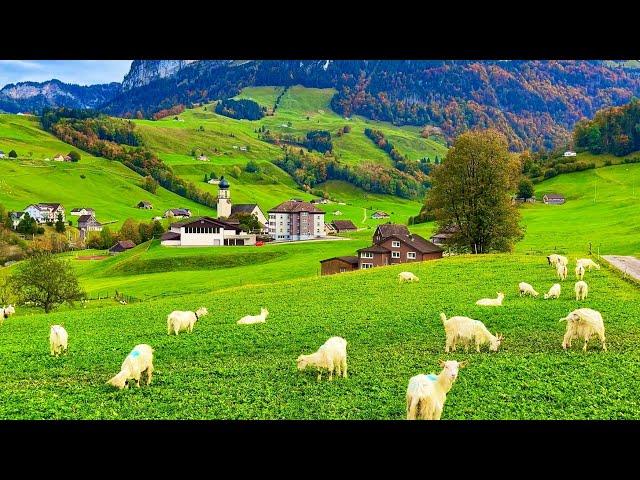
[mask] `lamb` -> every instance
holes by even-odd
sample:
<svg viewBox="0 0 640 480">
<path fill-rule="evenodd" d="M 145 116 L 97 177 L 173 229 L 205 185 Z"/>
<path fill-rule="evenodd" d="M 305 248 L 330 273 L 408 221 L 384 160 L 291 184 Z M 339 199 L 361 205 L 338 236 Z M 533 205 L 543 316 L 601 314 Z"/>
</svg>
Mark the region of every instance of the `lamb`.
<svg viewBox="0 0 640 480">
<path fill-rule="evenodd" d="M 561 289 L 561 285 L 557 283 L 553 284 L 551 288 L 549 289 L 548 293 L 544 294 L 544 299 L 557 299 L 560 297 Z"/>
<path fill-rule="evenodd" d="M 605 342 L 605 333 L 602 315 L 598 311 L 587 308 L 582 308 L 573 311 L 566 317 L 559 320 L 567 322 L 567 329 L 562 344 L 563 349 L 570 348 L 572 339 L 584 339 L 583 351 L 587 351 L 587 345 L 589 340 L 592 335 L 596 334 L 599 338 L 602 344 L 602 348 L 605 352 L 607 350 Z"/>
<path fill-rule="evenodd" d="M 557 254 L 552 254 L 548 256 L 547 255 L 548 264 L 557 267 L 558 264 L 562 264 L 567 265 L 568 261 L 567 257 Z"/>
<path fill-rule="evenodd" d="M 592 260 L 590 259 L 579 259 L 576 261 L 577 265 L 581 265 L 591 271 L 592 268 L 597 268 L 595 269 L 600 270 L 600 266 Z"/>
<path fill-rule="evenodd" d="M 576 277 L 578 280 L 582 280 L 584 277 L 585 272 L 585 268 L 582 264 L 578 263 L 575 269 L 575 273 Z"/>
<path fill-rule="evenodd" d="M 556 268 L 556 272 L 559 279 L 563 281 L 566 280 L 568 273 L 567 265 L 565 264 L 558 264 Z"/>
<path fill-rule="evenodd" d="M 579 281 L 575 283 L 575 289 L 576 299 L 577 301 L 581 301 L 586 299 L 588 294 L 588 286 L 586 282 L 582 281 Z"/>
<path fill-rule="evenodd" d="M 458 375 L 459 369 L 465 367 L 468 362 L 446 361 L 439 361 L 443 369 L 438 376 L 432 374 L 426 375 L 416 375 L 409 380 L 406 397 L 407 409 L 407 420 L 440 420 L 446 397 Z"/>
<path fill-rule="evenodd" d="M 402 272 L 398 274 L 398 281 L 401 282 L 416 282 L 420 279 L 411 272 Z"/>
<path fill-rule="evenodd" d="M 14 305 L 11 304 L 4 308 L 4 317 L 7 318 L 10 316 L 15 314 L 15 309 Z"/>
<path fill-rule="evenodd" d="M 488 342 L 490 351 L 497 351 L 504 337 L 498 334 L 492 335 L 482 322 L 468 317 L 460 316 L 455 316 L 447 319 L 445 314 L 441 312 L 440 317 L 443 323 L 445 329 L 446 339 L 445 352 L 449 353 L 449 349 L 456 350 L 456 343 L 459 341 L 464 344 L 465 352 L 468 351 L 469 344 L 475 340 L 476 351 L 480 353 L 480 346 Z"/>
<path fill-rule="evenodd" d="M 130 380 L 135 380 L 139 388 L 140 386 L 140 379 L 143 373 L 146 373 L 147 379 L 146 385 L 151 384 L 152 374 L 154 370 L 153 363 L 153 351 L 152 347 L 146 344 L 138 344 L 134 348 L 125 359 L 121 366 L 121 370 L 117 375 L 110 379 L 107 383 L 119 389 L 128 388 Z"/>
<path fill-rule="evenodd" d="M 52 325 L 50 328 L 50 353 L 54 356 L 58 356 L 63 353 L 66 353 L 68 348 L 68 334 L 64 327 L 60 325 Z"/>
<path fill-rule="evenodd" d="M 525 282 L 520 282 L 519 285 L 519 292 L 520 296 L 526 295 L 530 295 L 536 298 L 539 294 L 531 285 Z"/>
<path fill-rule="evenodd" d="M 247 324 L 264 323 L 269 313 L 266 308 L 261 308 L 261 313 L 258 315 L 248 315 L 243 317 L 237 321 L 237 324 Z"/>
<path fill-rule="evenodd" d="M 2 325 L 6 317 L 7 319 L 8 317 L 5 312 L 5 310 L 4 308 L 0 308 L 0 325 Z"/>
<path fill-rule="evenodd" d="M 476 305 L 487 306 L 502 306 L 502 303 L 505 295 L 501 292 L 497 292 L 497 297 L 496 299 L 490 298 L 485 298 L 481 299 L 476 302 Z"/>
<path fill-rule="evenodd" d="M 177 336 L 180 331 L 186 330 L 190 333 L 193 331 L 194 325 L 198 319 L 209 314 L 205 307 L 201 307 L 196 312 L 188 311 L 174 311 L 169 314 L 167 318 L 167 329 L 169 336 L 173 331 Z"/>
<path fill-rule="evenodd" d="M 338 337 L 331 337 L 314 353 L 307 355 L 300 355 L 297 359 L 297 368 L 301 371 L 305 370 L 309 365 L 318 368 L 318 381 L 321 379 L 322 371 L 327 370 L 329 374 L 329 380 L 332 380 L 334 370 L 338 376 L 347 377 L 347 342 L 344 338 Z"/>
</svg>

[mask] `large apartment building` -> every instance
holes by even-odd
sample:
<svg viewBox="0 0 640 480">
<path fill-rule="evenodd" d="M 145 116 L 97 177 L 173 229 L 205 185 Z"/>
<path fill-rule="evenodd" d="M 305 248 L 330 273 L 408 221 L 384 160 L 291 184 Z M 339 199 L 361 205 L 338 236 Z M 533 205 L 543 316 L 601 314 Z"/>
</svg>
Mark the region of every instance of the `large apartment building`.
<svg viewBox="0 0 640 480">
<path fill-rule="evenodd" d="M 275 241 L 286 241 L 307 240 L 317 238 L 322 238 L 326 237 L 324 220 L 325 212 L 310 203 L 299 200 L 289 200 L 268 211 L 269 218 L 268 231 Z"/>
</svg>

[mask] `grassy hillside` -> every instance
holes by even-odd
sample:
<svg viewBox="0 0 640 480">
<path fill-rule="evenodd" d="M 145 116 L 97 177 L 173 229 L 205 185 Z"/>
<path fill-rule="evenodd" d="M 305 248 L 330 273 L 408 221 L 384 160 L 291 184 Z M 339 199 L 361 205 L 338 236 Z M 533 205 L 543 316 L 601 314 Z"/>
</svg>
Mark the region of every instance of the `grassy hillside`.
<svg viewBox="0 0 640 480">
<path fill-rule="evenodd" d="M 214 210 L 209 209 L 161 188 L 154 195 L 139 187 L 141 176 L 117 162 L 95 157 L 83 152 L 81 162 L 75 163 L 44 161 L 60 153 L 66 153 L 75 149 L 43 131 L 35 117 L 8 115 L 0 115 L 0 148 L 6 152 L 14 148 L 19 155 L 18 159 L 0 159 L 0 202 L 10 209 L 22 209 L 33 202 L 61 202 L 68 211 L 76 207 L 90 207 L 95 209 L 98 220 L 102 222 L 117 221 L 112 227 L 117 228 L 128 217 L 147 221 L 169 208 L 186 207 L 202 214 L 215 214 Z M 152 211 L 136 209 L 135 205 L 143 199 L 151 201 L 154 206 Z"/>
<path fill-rule="evenodd" d="M 636 288 L 604 269 L 586 274 L 591 288 L 589 300 L 581 305 L 571 298 L 572 281 L 564 282 L 561 300 L 549 301 L 517 297 L 517 282 L 526 279 L 542 292 L 555 282 L 554 273 L 542 256 L 499 255 L 455 258 L 411 266 L 422 281 L 398 286 L 396 276 L 405 266 L 384 268 L 327 277 L 232 289 L 132 305 L 8 319 L 0 329 L 0 377 L 0 418 L 165 419 L 404 419 L 405 395 L 408 379 L 418 373 L 438 372 L 438 359 L 469 360 L 447 398 L 442 419 L 640 419 L 640 384 L 634 379 L 640 374 L 638 345 L 640 305 Z M 442 310 L 448 315 L 467 315 L 482 320 L 492 332 L 504 333 L 505 339 L 499 352 L 443 354 L 444 334 L 438 315 Z M 299 354 L 312 352 L 333 334 L 348 340 L 349 378 L 317 382 L 314 372 L 297 372 L 295 361 Z M 609 352 L 602 352 L 596 340 L 584 354 L 578 341 L 567 353 L 560 348 L 565 326 L 558 319 L 583 304 L 597 309 L 604 315 Z M 134 345 L 148 342 L 155 350 L 155 376 L 150 387 L 117 391 L 105 385 Z M 205 304 L 211 313 L 199 321 L 192 335 L 167 336 L 166 315 L 174 309 L 191 309 Z M 68 356 L 56 359 L 49 356 L 47 337 L 50 324 L 63 322 L 71 337 Z M 235 320 L 264 306 L 271 312 L 266 324 L 242 327 Z M 476 298 L 493 295 L 499 289 L 507 293 L 503 308 L 483 309 L 474 305 Z"/>
</svg>

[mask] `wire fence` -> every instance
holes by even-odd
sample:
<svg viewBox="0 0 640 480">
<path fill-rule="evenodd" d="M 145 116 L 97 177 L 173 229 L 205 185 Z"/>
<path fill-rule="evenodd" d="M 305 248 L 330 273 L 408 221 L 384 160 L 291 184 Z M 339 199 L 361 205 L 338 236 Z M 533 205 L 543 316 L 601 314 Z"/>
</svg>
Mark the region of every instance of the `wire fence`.
<svg viewBox="0 0 640 480">
<path fill-rule="evenodd" d="M 109 291 L 103 292 L 95 292 L 87 296 L 85 300 L 88 301 L 113 300 L 122 304 L 125 304 L 141 302 L 142 300 L 137 297 L 120 292 L 116 290 L 113 292 Z"/>
</svg>

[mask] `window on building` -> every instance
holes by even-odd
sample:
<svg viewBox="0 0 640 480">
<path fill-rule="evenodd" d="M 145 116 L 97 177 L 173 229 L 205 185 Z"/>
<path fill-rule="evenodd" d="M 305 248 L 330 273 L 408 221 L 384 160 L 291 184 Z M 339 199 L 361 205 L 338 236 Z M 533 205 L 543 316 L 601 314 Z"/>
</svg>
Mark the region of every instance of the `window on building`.
<svg viewBox="0 0 640 480">
<path fill-rule="evenodd" d="M 391 257 L 394 258 L 400 258 L 400 252 L 394 251 L 391 252 Z"/>
<path fill-rule="evenodd" d="M 400 242 L 398 241 L 392 241 L 392 248 L 399 248 L 400 246 Z"/>
<path fill-rule="evenodd" d="M 407 252 L 407 259 L 416 259 L 416 252 Z"/>
<path fill-rule="evenodd" d="M 342 267 L 340 267 L 339 272 L 342 273 L 346 272 L 346 268 Z"/>
<path fill-rule="evenodd" d="M 362 263 L 361 265 L 361 269 L 366 269 L 374 267 L 372 263 Z"/>
<path fill-rule="evenodd" d="M 373 253 L 371 252 L 361 252 L 361 258 L 373 258 Z"/>
</svg>

